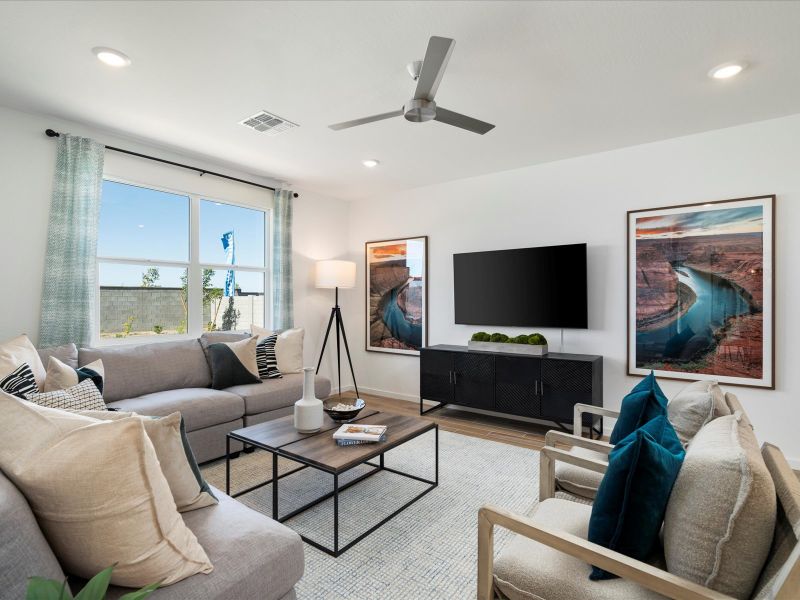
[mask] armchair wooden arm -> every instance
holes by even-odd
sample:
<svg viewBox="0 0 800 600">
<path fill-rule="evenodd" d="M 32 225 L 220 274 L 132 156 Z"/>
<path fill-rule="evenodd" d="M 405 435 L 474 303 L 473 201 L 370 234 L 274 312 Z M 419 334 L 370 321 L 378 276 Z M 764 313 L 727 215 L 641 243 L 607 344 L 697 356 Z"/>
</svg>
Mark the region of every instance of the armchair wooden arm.
<svg viewBox="0 0 800 600">
<path fill-rule="evenodd" d="M 554 497 L 555 493 L 555 461 L 561 461 L 604 474 L 608 466 L 606 462 L 575 455 L 565 450 L 546 445 L 540 452 L 539 495 L 540 502 L 546 499 Z M 611 446 L 603 442 L 578 438 L 583 440 L 585 447 L 596 448 L 605 451 L 604 446 Z M 566 434 L 560 434 L 568 436 L 571 441 L 575 438 Z"/>
<path fill-rule="evenodd" d="M 532 520 L 495 506 L 485 506 L 479 510 L 478 543 L 478 600 L 493 600 L 493 563 L 494 557 L 493 538 L 495 525 L 502 527 L 601 568 L 663 595 L 680 600 L 734 600 L 730 597 L 647 564 L 593 543 L 571 534 L 537 524 Z"/>
<path fill-rule="evenodd" d="M 579 437 L 582 435 L 582 417 L 583 413 L 587 413 L 605 417 L 618 418 L 620 413 L 614 410 L 592 405 L 579 403 L 574 405 L 573 434 Z"/>
<path fill-rule="evenodd" d="M 575 446 L 584 448 L 607 454 L 614 448 L 614 445 L 604 441 L 585 438 L 579 435 L 571 434 L 556 430 L 548 430 L 545 435 L 545 446 L 554 447 L 559 443 L 570 446 Z"/>
</svg>

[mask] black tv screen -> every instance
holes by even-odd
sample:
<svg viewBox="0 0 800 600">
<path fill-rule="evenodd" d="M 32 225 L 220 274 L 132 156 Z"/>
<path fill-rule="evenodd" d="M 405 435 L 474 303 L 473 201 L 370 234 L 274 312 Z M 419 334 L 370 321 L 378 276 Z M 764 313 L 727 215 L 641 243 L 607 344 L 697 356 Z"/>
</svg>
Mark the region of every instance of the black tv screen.
<svg viewBox="0 0 800 600">
<path fill-rule="evenodd" d="M 504 326 L 570 328 L 588 328 L 586 243 L 555 246 L 454 254 L 455 323 L 459 324 Z"/>
</svg>

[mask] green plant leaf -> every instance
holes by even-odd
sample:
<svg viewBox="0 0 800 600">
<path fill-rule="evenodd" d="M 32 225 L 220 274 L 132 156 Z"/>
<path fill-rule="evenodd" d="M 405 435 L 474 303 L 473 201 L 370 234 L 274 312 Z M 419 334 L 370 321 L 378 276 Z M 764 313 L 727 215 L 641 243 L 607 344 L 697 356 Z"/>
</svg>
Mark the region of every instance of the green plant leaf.
<svg viewBox="0 0 800 600">
<path fill-rule="evenodd" d="M 142 600 L 152 594 L 160 585 L 160 583 L 155 583 L 147 586 L 136 591 L 128 593 L 122 596 L 119 600 Z"/>
<path fill-rule="evenodd" d="M 111 576 L 114 567 L 113 565 L 100 572 L 90 579 L 81 591 L 76 595 L 74 600 L 103 600 L 110 582 Z"/>
<path fill-rule="evenodd" d="M 26 591 L 26 600 L 68 600 L 72 599 L 71 593 L 67 587 L 66 583 L 40 577 L 31 577 L 28 581 L 28 585 Z"/>
</svg>

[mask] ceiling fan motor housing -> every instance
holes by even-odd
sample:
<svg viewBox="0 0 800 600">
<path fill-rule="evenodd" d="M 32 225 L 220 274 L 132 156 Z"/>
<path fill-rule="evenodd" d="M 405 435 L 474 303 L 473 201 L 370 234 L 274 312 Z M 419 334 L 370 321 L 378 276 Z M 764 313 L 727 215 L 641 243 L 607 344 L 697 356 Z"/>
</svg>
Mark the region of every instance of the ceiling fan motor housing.
<svg viewBox="0 0 800 600">
<path fill-rule="evenodd" d="M 404 107 L 404 116 L 406 120 L 413 122 L 426 122 L 434 119 L 436 115 L 436 102 L 424 99 L 410 99 Z"/>
</svg>

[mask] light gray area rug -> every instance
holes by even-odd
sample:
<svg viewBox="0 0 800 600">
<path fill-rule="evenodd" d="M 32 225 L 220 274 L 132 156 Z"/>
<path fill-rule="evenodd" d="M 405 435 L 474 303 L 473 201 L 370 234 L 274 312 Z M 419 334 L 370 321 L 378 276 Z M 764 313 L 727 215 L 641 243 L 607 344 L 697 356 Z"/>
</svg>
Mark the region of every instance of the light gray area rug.
<svg viewBox="0 0 800 600">
<path fill-rule="evenodd" d="M 518 513 L 529 514 L 538 498 L 538 451 L 442 431 L 440 435 L 439 486 L 336 559 L 305 544 L 305 574 L 297 587 L 298 598 L 334 600 L 455 600 L 476 597 L 477 533 L 477 511 L 483 504 L 492 503 Z M 426 484 L 383 471 L 360 482 L 340 494 L 340 546 L 346 544 L 423 490 Z M 279 505 L 281 515 L 334 489 L 331 476 L 309 468 L 279 480 Z M 431 431 L 384 455 L 387 466 L 433 480 L 434 435 Z M 333 542 L 333 500 L 328 500 L 286 522 L 294 530 L 332 548 Z M 232 490 L 243 489 L 271 478 L 271 455 L 258 450 L 232 461 Z M 243 503 L 267 515 L 272 516 L 272 486 L 268 485 L 238 498 Z M 204 477 L 215 487 L 225 488 L 225 460 L 202 467 Z M 501 529 L 496 531 L 495 550 L 500 552 L 512 534 Z M 279 473 L 298 468 L 296 463 L 280 461 Z M 341 479 L 342 483 L 364 472 L 361 466 Z"/>
</svg>

